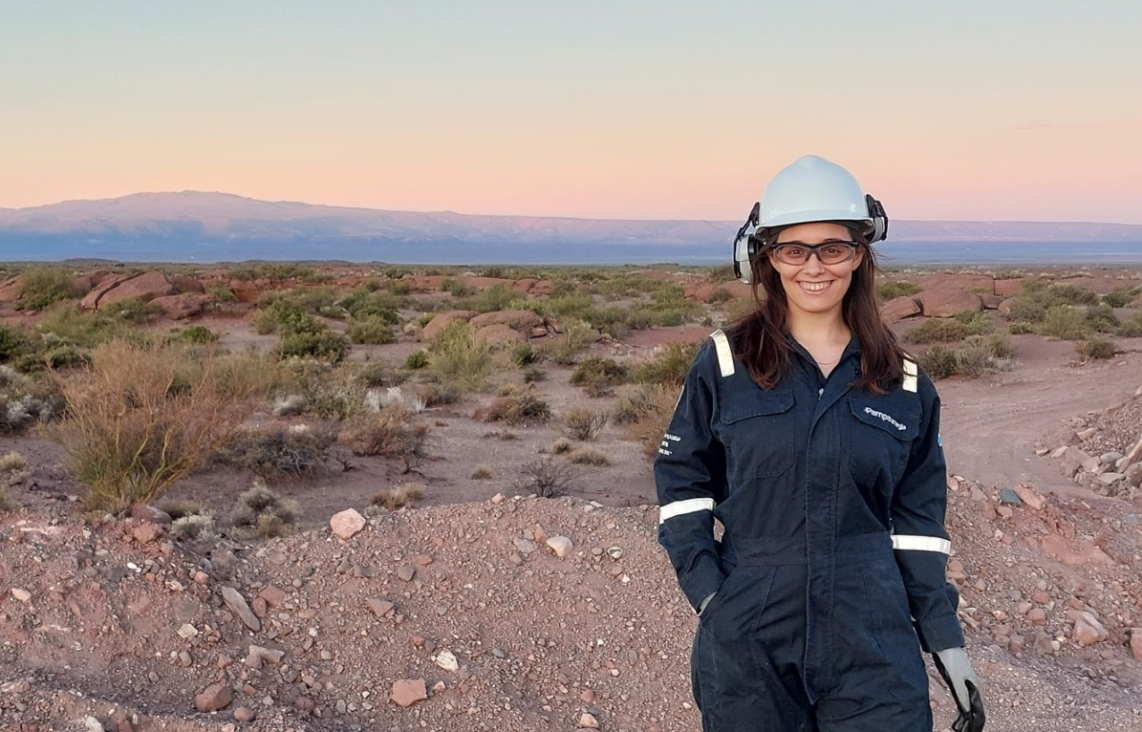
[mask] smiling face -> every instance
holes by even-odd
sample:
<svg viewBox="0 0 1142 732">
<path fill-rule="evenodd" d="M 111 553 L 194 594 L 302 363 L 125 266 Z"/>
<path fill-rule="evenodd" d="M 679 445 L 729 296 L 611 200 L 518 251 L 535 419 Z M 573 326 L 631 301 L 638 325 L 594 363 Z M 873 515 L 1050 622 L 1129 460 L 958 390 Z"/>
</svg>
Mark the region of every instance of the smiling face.
<svg viewBox="0 0 1142 732">
<path fill-rule="evenodd" d="M 794 319 L 808 315 L 817 316 L 833 314 L 840 319 L 843 299 L 850 286 L 853 274 L 862 262 L 864 251 L 863 246 L 858 246 L 855 255 L 851 259 L 835 264 L 823 264 L 818 254 L 811 255 L 803 264 L 791 265 L 780 260 L 771 249 L 768 253 L 770 263 L 779 274 L 789 307 L 789 316 Z M 786 228 L 779 233 L 775 245 L 794 243 L 808 245 L 813 245 L 831 242 L 853 242 L 853 233 L 843 225 L 823 222 L 796 225 Z"/>
</svg>

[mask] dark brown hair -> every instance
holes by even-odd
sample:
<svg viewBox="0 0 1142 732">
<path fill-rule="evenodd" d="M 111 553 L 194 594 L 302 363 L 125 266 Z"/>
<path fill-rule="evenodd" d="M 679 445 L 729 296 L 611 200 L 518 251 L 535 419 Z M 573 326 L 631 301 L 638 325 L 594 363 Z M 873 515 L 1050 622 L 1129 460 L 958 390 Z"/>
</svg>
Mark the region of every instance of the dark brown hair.
<svg viewBox="0 0 1142 732">
<path fill-rule="evenodd" d="M 768 389 L 777 384 L 789 369 L 793 351 L 787 336 L 789 306 L 779 273 L 773 266 L 764 250 L 752 260 L 752 293 L 756 308 L 732 324 L 728 330 L 735 356 L 746 364 L 752 379 L 763 388 Z M 897 343 L 894 335 L 881 319 L 876 298 L 875 282 L 877 266 L 872 248 L 862 242 L 863 260 L 852 275 L 849 287 L 842 301 L 843 320 L 859 339 L 861 351 L 861 375 L 851 386 L 865 387 L 877 394 L 885 393 L 902 381 L 904 352 Z M 764 289 L 764 300 L 760 295 L 759 289 Z"/>
</svg>

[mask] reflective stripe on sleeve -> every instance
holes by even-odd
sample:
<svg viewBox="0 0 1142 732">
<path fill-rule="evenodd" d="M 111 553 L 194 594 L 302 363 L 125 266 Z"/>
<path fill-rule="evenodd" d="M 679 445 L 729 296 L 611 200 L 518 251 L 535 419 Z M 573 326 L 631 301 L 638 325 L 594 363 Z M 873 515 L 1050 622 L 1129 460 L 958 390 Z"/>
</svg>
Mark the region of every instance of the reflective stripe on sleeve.
<svg viewBox="0 0 1142 732">
<path fill-rule="evenodd" d="M 912 359 L 905 357 L 903 363 L 903 370 L 904 374 L 902 387 L 906 391 L 914 393 L 918 391 L 918 364 Z"/>
<path fill-rule="evenodd" d="M 704 510 L 713 511 L 716 502 L 711 498 L 693 498 L 670 503 L 660 507 L 660 525 L 668 519 L 676 516 L 700 511 Z"/>
<path fill-rule="evenodd" d="M 892 535 L 892 543 L 894 550 L 921 551 L 926 551 L 950 554 L 951 550 L 951 544 L 949 540 L 937 537 L 914 535 Z"/>
<path fill-rule="evenodd" d="M 728 339 L 725 333 L 719 329 L 711 334 L 711 337 L 714 342 L 718 359 L 720 372 L 722 377 L 732 376 L 735 371 L 734 363 Z"/>
</svg>

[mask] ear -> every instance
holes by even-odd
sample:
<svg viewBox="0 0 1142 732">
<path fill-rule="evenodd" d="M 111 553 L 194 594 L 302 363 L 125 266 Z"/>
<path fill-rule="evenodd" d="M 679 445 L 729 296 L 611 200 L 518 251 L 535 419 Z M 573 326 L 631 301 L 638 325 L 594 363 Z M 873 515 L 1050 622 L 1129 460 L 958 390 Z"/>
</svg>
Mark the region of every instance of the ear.
<svg viewBox="0 0 1142 732">
<path fill-rule="evenodd" d="M 853 261 L 853 271 L 859 268 L 859 267 L 863 261 L 866 251 L 866 245 L 862 244 L 857 247 Z"/>
</svg>

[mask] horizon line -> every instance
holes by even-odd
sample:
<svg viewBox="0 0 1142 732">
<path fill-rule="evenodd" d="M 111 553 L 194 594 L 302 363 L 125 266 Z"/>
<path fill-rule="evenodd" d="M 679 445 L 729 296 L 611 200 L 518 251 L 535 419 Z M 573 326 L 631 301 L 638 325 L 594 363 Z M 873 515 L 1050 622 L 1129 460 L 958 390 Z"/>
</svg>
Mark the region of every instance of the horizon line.
<svg viewBox="0 0 1142 732">
<path fill-rule="evenodd" d="M 275 204 L 292 204 L 316 207 L 390 213 L 425 214 L 446 214 L 471 217 L 562 220 L 569 221 L 660 222 L 675 221 L 701 223 L 705 222 L 732 223 L 737 219 L 635 218 L 622 218 L 494 213 L 468 213 L 449 209 L 427 210 L 395 209 L 312 202 L 299 200 L 272 200 L 256 198 L 226 191 L 209 191 L 193 189 L 162 191 L 138 191 L 126 194 L 101 198 L 79 198 L 65 199 L 49 203 L 18 207 L 0 207 L 0 212 L 18 212 L 76 203 L 93 203 L 121 200 L 138 196 L 157 195 L 167 196 L 187 194 L 230 197 L 258 203 Z M 1016 219 L 895 219 L 889 218 L 890 222 L 929 223 L 975 223 L 1077 225 L 1103 225 L 1142 228 L 1142 223 L 1084 220 L 1067 220 L 1063 221 Z"/>
</svg>

